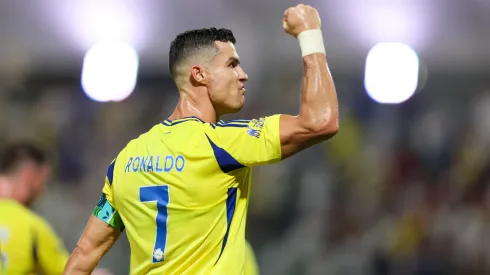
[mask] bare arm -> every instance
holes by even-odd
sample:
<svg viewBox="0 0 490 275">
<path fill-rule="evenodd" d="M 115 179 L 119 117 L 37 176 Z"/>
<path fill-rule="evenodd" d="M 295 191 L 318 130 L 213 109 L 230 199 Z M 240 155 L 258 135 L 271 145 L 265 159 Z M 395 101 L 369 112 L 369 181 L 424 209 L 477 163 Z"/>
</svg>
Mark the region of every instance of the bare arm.
<svg viewBox="0 0 490 275">
<path fill-rule="evenodd" d="M 120 230 L 112 227 L 106 223 L 93 216 L 91 216 L 83 233 L 76 247 L 71 255 L 65 268 L 64 275 L 90 275 L 101 259 L 117 240 L 120 235 Z"/>
<path fill-rule="evenodd" d="M 304 74 L 302 84 L 302 100 L 299 115 L 297 116 L 282 115 L 280 122 L 280 133 L 282 156 L 283 159 L 293 155 L 298 152 L 327 139 L 331 137 L 337 133 L 339 125 L 338 118 L 338 105 L 337 96 L 333 80 L 330 74 L 327 64 L 326 55 L 322 53 L 308 55 L 303 58 L 304 70 Z"/>
<path fill-rule="evenodd" d="M 282 115 L 280 122 L 280 134 L 282 157 L 283 159 L 293 155 L 311 146 L 327 139 L 331 137 L 337 133 L 339 125 L 338 118 L 338 104 L 336 91 L 333 80 L 328 68 L 327 61 L 320 29 L 321 23 L 317 10 L 309 6 L 301 4 L 289 9 L 285 12 L 283 23 L 284 30 L 291 35 L 298 38 L 302 47 L 304 70 L 302 85 L 302 100 L 299 115 L 297 116 Z"/>
</svg>

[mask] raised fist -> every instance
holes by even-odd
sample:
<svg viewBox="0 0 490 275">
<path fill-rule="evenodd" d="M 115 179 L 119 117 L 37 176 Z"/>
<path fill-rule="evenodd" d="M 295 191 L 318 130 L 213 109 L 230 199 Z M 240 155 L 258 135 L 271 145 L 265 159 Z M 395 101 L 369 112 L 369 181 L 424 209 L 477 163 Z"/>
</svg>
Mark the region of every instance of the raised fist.
<svg viewBox="0 0 490 275">
<path fill-rule="evenodd" d="M 298 34 L 306 30 L 315 29 L 321 29 L 321 21 L 318 13 L 316 9 L 308 5 L 300 4 L 290 8 L 285 11 L 283 21 L 283 28 L 286 32 L 294 37 L 298 37 Z"/>
</svg>

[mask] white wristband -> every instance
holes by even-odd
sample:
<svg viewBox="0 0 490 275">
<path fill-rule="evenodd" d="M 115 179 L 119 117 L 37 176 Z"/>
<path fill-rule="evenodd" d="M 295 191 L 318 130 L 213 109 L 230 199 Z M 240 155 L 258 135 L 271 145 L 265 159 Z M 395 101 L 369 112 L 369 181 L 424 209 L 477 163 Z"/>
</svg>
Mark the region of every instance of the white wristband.
<svg viewBox="0 0 490 275">
<path fill-rule="evenodd" d="M 299 42 L 302 54 L 303 57 L 311 54 L 318 53 L 324 53 L 325 55 L 325 50 L 322 33 L 320 29 L 313 29 L 311 30 L 307 30 L 300 33 L 297 37 L 297 38 Z"/>
</svg>

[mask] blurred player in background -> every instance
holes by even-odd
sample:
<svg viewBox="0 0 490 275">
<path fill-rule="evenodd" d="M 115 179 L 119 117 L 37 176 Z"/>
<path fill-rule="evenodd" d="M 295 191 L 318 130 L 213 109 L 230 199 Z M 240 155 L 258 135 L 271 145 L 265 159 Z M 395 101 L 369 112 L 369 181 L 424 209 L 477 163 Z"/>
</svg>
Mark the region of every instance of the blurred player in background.
<svg viewBox="0 0 490 275">
<path fill-rule="evenodd" d="M 0 157 L 0 248 L 2 255 L 2 267 L 5 274 L 36 274 L 39 268 L 44 274 L 61 274 L 68 255 L 62 244 L 47 222 L 28 208 L 31 204 L 41 193 L 50 175 L 50 168 L 45 153 L 36 146 L 26 143 L 19 143 L 7 147 Z"/>
<path fill-rule="evenodd" d="M 176 109 L 170 117 L 127 145 L 112 162 L 108 169 L 102 196 L 76 248 L 70 258 L 64 273 L 69 275 L 89 274 L 119 237 L 125 227 L 131 249 L 130 274 L 243 274 L 246 261 L 245 225 L 250 191 L 251 167 L 280 161 L 333 136 L 338 131 L 338 107 L 336 91 L 328 69 L 318 12 L 310 6 L 299 5 L 284 12 L 283 29 L 300 42 L 304 68 L 302 99 L 299 116 L 277 115 L 251 120 L 218 121 L 221 115 L 240 111 L 245 101 L 245 83 L 248 78 L 240 65 L 240 60 L 235 48 L 235 38 L 230 30 L 213 28 L 189 31 L 179 35 L 171 44 L 169 58 L 170 72 L 178 88 L 180 96 Z"/>
<path fill-rule="evenodd" d="M 29 208 L 44 190 L 51 173 L 51 167 L 43 150 L 30 143 L 16 143 L 7 147 L 0 156 L 0 247 L 2 275 L 37 274 L 39 270 L 46 275 L 61 275 L 68 258 L 68 254 L 59 238 L 45 220 L 33 212 Z M 93 274 L 105 274 L 105 271 L 98 271 Z"/>
</svg>

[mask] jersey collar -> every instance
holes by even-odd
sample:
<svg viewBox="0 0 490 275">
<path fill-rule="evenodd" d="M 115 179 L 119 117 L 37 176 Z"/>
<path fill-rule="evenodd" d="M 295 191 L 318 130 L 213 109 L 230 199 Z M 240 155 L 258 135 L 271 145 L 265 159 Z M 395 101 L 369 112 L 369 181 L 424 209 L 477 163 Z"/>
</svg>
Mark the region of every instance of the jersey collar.
<svg viewBox="0 0 490 275">
<path fill-rule="evenodd" d="M 176 125 L 184 122 L 191 121 L 198 121 L 202 123 L 205 123 L 202 120 L 194 116 L 190 116 L 192 117 L 186 117 L 178 119 L 172 120 L 167 119 L 162 122 L 163 125 L 170 126 Z"/>
</svg>

